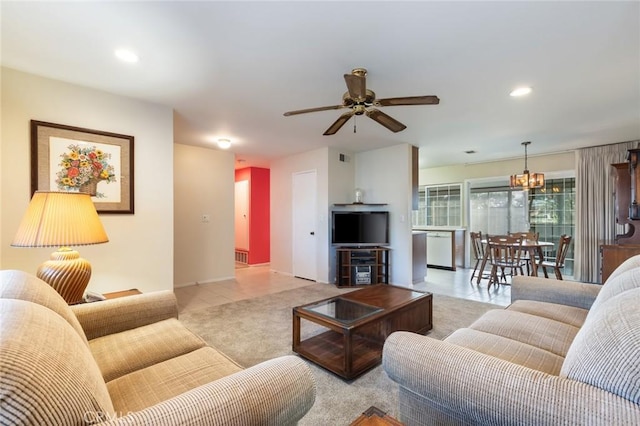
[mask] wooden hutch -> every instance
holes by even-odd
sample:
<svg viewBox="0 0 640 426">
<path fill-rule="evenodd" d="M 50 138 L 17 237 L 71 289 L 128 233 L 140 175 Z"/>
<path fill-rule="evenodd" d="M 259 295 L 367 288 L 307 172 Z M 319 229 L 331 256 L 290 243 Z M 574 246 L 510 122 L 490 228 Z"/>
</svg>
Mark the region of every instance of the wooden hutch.
<svg viewBox="0 0 640 426">
<path fill-rule="evenodd" d="M 640 253 L 640 170 L 638 170 L 640 155 L 640 149 L 628 150 L 627 163 L 612 164 L 615 177 L 615 216 L 616 224 L 623 226 L 625 230 L 624 234 L 616 235 L 615 241 L 600 244 L 601 260 L 601 282 L 604 283 L 611 273 L 625 260 Z"/>
</svg>

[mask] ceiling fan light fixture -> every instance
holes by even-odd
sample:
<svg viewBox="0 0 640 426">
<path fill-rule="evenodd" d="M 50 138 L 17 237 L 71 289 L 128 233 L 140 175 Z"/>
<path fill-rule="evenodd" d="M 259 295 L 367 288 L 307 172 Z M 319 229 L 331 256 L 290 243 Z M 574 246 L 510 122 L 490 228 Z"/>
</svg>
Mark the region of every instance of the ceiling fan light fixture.
<svg viewBox="0 0 640 426">
<path fill-rule="evenodd" d="M 515 97 L 519 97 L 527 95 L 531 93 L 533 88 L 529 87 L 519 87 L 510 92 L 510 96 Z"/>
<path fill-rule="evenodd" d="M 544 186 L 545 182 L 544 173 L 530 173 L 527 166 L 527 146 L 532 143 L 530 141 L 526 141 L 521 144 L 525 147 L 525 166 L 524 170 L 522 174 L 515 174 L 510 177 L 510 185 L 511 189 L 520 189 L 524 191 L 531 189 L 540 188 Z"/>
</svg>

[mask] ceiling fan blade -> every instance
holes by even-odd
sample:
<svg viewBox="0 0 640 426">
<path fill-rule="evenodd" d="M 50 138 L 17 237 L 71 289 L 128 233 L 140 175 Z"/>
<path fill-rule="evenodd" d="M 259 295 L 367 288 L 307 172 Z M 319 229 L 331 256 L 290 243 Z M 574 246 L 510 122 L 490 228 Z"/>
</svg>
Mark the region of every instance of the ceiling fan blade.
<svg viewBox="0 0 640 426">
<path fill-rule="evenodd" d="M 336 133 L 355 113 L 356 112 L 352 110 L 350 111 L 345 113 L 340 116 L 323 134 L 324 135 L 332 135 Z"/>
<path fill-rule="evenodd" d="M 439 98 L 436 96 L 416 96 L 412 97 L 405 97 L 389 98 L 376 100 L 374 104 L 377 106 L 390 106 L 413 105 L 435 105 L 439 104 Z"/>
<path fill-rule="evenodd" d="M 287 116 L 288 116 L 307 113 L 314 112 L 340 109 L 346 107 L 343 105 L 336 105 L 332 106 L 328 106 L 312 108 L 307 109 L 290 111 L 286 112 L 282 115 Z"/>
<path fill-rule="evenodd" d="M 398 132 L 406 129 L 406 126 L 383 112 L 374 108 L 366 110 L 366 115 L 375 121 L 382 125 L 388 129 L 393 132 Z"/>
<path fill-rule="evenodd" d="M 345 74 L 344 77 L 348 90 L 350 97 L 357 102 L 362 101 L 366 98 L 366 77 L 363 75 Z"/>
</svg>

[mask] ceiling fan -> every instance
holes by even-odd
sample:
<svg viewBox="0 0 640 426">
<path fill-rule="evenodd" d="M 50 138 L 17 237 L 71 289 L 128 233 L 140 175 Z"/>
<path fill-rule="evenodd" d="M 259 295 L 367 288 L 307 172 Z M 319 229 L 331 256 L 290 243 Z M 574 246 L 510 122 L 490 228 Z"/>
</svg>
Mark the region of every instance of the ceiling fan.
<svg viewBox="0 0 640 426">
<path fill-rule="evenodd" d="M 338 109 L 349 108 L 350 110 L 341 115 L 323 134 L 326 135 L 333 135 L 354 115 L 358 116 L 364 114 L 393 132 L 398 132 L 404 130 L 406 126 L 393 118 L 374 107 L 409 105 L 435 105 L 439 104 L 439 98 L 436 96 L 420 96 L 377 99 L 374 92 L 366 88 L 366 78 L 367 70 L 363 68 L 354 68 L 351 74 L 345 74 L 344 77 L 348 91 L 342 96 L 342 104 L 338 105 L 312 108 L 285 112 L 283 116 L 288 116 L 313 112 Z"/>
</svg>

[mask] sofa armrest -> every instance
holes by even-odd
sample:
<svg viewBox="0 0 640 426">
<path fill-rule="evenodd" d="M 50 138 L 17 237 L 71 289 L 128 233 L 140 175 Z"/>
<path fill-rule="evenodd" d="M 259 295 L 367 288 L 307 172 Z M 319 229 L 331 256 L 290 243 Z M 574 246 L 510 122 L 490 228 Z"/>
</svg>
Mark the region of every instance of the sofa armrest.
<svg viewBox="0 0 640 426">
<path fill-rule="evenodd" d="M 547 425 L 570 424 L 640 424 L 640 407 L 630 401 L 590 385 L 537 371 L 443 341 L 408 332 L 395 332 L 386 340 L 383 353 L 383 367 L 391 379 L 409 391 L 431 409 L 443 414 L 454 423 L 465 424 L 526 424 Z"/>
<path fill-rule="evenodd" d="M 240 426 L 263 425 L 295 425 L 314 405 L 316 394 L 316 383 L 309 366 L 296 356 L 288 355 L 267 361 L 200 387 L 143 410 L 109 421 L 104 424 L 133 425 L 161 424 L 166 425 L 236 425 Z"/>
<path fill-rule="evenodd" d="M 97 302 L 74 305 L 71 308 L 81 325 L 88 340 L 103 336 L 112 334 L 150 324 L 170 318 L 178 318 L 177 301 L 172 291 L 158 291 Z"/>
<path fill-rule="evenodd" d="M 576 307 L 589 310 L 602 286 L 595 284 L 589 284 L 571 281 L 525 276 L 516 276 L 513 280 L 511 288 L 511 301 L 522 300 L 532 300 L 559 304 Z"/>
</svg>

